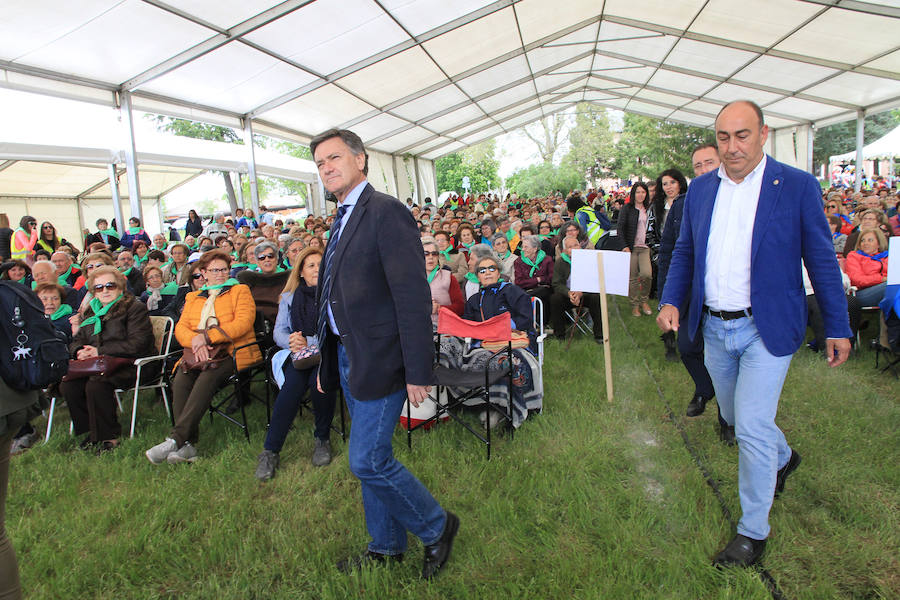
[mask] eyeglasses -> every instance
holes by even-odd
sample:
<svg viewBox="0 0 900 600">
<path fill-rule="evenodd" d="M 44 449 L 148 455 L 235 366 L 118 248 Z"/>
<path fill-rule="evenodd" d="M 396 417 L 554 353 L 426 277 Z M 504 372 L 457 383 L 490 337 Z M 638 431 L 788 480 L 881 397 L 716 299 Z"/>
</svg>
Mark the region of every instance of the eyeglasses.
<svg viewBox="0 0 900 600">
<path fill-rule="evenodd" d="M 196 273 L 191 276 L 193 280 L 198 280 L 204 277 L 203 276 L 203 275 L 199 273 Z"/>
<path fill-rule="evenodd" d="M 497 271 L 498 270 L 496 266 L 491 265 L 491 266 L 484 267 L 480 267 L 477 269 L 477 273 L 480 274 L 492 273 Z"/>
<path fill-rule="evenodd" d="M 101 291 L 104 289 L 109 290 L 118 289 L 118 284 L 114 282 L 108 282 L 104 284 L 95 284 L 93 287 L 94 291 Z"/>
<path fill-rule="evenodd" d="M 51 225 L 45 225 L 44 224 L 43 229 L 47 229 L 52 230 L 53 228 L 53 226 Z"/>
<path fill-rule="evenodd" d="M 103 263 L 97 263 L 93 264 L 89 264 L 85 266 L 85 270 L 90 270 L 104 266 L 107 266 Z"/>
<path fill-rule="evenodd" d="M 832 204 L 827 206 L 829 207 L 827 208 L 836 209 L 837 207 L 837 205 Z"/>
<path fill-rule="evenodd" d="M 270 260 L 275 259 L 275 255 L 273 254 L 265 254 L 257 257 L 257 260 Z"/>
<path fill-rule="evenodd" d="M 207 268 L 206 271 L 210 273 L 217 274 L 225 273 L 229 271 L 229 269 L 227 268 Z"/>
<path fill-rule="evenodd" d="M 437 251 L 424 251 L 424 256 L 429 256 L 436 257 L 440 255 L 441 254 Z"/>
<path fill-rule="evenodd" d="M 32 227 L 36 226 L 38 224 L 34 221 L 32 221 L 27 224 L 30 225 Z"/>
</svg>

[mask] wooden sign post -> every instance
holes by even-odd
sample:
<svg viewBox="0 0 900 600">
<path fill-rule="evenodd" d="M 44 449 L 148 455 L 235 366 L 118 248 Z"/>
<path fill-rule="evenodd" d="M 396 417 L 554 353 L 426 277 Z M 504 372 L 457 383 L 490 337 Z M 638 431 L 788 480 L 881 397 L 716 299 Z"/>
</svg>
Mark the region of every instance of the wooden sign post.
<svg viewBox="0 0 900 600">
<path fill-rule="evenodd" d="M 603 351 L 604 357 L 607 398 L 610 403 L 613 401 L 613 388 L 611 360 L 608 315 L 608 306 L 606 292 L 604 264 L 604 259 L 602 253 L 597 252 L 596 256 L 598 272 L 600 305 L 601 311 L 601 319 L 603 334 Z"/>
</svg>

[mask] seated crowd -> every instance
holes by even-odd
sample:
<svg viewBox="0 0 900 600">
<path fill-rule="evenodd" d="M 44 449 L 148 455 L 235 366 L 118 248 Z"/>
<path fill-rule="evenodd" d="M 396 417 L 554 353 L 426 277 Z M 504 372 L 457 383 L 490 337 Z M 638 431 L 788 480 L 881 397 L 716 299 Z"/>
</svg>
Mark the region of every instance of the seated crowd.
<svg viewBox="0 0 900 600">
<path fill-rule="evenodd" d="M 53 324 L 69 338 L 71 359 L 80 361 L 99 356 L 127 359 L 110 374 L 71 379 L 59 385 L 83 448 L 100 452 L 115 449 L 122 434 L 114 391 L 135 385 L 134 359 L 156 355 L 152 317 L 171 317 L 175 323 L 173 345 L 184 350 L 171 381 L 175 425 L 167 438 L 146 452 L 151 463 L 195 461 L 200 422 L 222 384 L 272 349 L 272 372 L 280 388 L 255 476 L 264 481 L 274 476 L 287 433 L 307 391 L 315 414 L 313 465 L 331 462 L 329 438 L 336 398 L 317 391 L 316 289 L 319 269 L 333 215 L 283 222 L 265 209 L 258 219 L 250 209 L 232 218 L 219 213 L 205 226 L 195 211 L 190 211 L 182 242 L 174 230 L 151 237 L 133 217 L 122 234 L 105 219 L 98 219 L 95 232 L 85 232 L 83 251 L 58 236 L 52 223 L 24 215 L 15 230 L 9 229 L 7 215 L 0 215 L 0 238 L 10 240 L 2 250 L 0 277 L 33 288 Z M 442 205 L 408 206 L 421 231 L 427 282 L 431 289 L 434 326 L 442 306 L 469 320 L 482 321 L 508 311 L 521 341 L 515 349 L 515 382 L 512 400 L 515 427 L 542 404 L 542 386 L 535 375 L 538 334 L 532 308 L 538 298 L 552 336 L 562 339 L 579 318 L 589 326 L 597 343 L 603 343 L 599 295 L 571 290 L 572 251 L 581 248 L 624 250 L 631 255 L 630 300 L 634 317 L 652 313 L 649 298 L 656 295 L 657 261 L 667 211 L 688 188 L 684 175 L 671 168 L 654 181 L 637 183 L 608 192 L 590 190 L 523 200 L 512 194 L 503 199 L 492 194 L 452 196 Z M 878 307 L 886 295 L 888 237 L 900 234 L 897 195 L 888 189 L 857 193 L 832 188 L 823 194 L 824 211 L 831 227 L 836 257 L 844 273 L 852 327 L 856 332 L 861 308 Z M 462 368 L 483 366 L 490 354 L 477 343 L 442 339 L 438 361 Z M 814 347 L 825 344 L 811 285 L 808 292 Z M 32 445 L 38 436 L 29 424 L 15 437 L 14 453 Z M 496 391 L 500 402 L 509 402 L 502 384 Z M 149 367 L 141 375 L 151 380 L 160 373 Z M 239 410 L 236 400 L 226 411 Z"/>
</svg>

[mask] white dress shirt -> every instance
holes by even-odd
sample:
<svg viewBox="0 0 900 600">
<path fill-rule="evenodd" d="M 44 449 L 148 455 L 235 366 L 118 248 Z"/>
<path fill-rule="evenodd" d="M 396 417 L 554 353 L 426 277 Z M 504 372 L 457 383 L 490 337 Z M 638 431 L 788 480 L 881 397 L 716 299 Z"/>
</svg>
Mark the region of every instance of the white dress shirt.
<svg viewBox="0 0 900 600">
<path fill-rule="evenodd" d="M 339 238 L 344 227 L 349 220 L 354 207 L 366 186 L 369 183 L 364 179 L 362 182 L 352 189 L 344 200 L 341 205 L 346 207 L 346 211 L 342 218 L 337 231 L 331 231 L 329 238 L 336 236 Z M 336 336 L 341 336 L 334 318 L 329 298 L 323 298 L 322 301 L 328 302 L 326 307 L 329 324 L 332 331 Z M 332 273 L 332 279 L 335 274 Z"/>
<path fill-rule="evenodd" d="M 760 191 L 767 159 L 764 154 L 762 160 L 739 184 L 728 177 L 722 164 L 717 171 L 720 180 L 710 225 L 707 250 L 705 277 L 705 304 L 715 311 L 737 311 L 751 307 L 751 252 L 753 231 Z"/>
</svg>

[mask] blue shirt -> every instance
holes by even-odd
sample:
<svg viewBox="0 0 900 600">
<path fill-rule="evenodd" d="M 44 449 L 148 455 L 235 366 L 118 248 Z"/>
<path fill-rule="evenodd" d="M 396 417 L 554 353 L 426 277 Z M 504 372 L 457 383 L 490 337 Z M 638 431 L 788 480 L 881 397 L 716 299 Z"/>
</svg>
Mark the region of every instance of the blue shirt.
<svg viewBox="0 0 900 600">
<path fill-rule="evenodd" d="M 364 189 L 368 183 L 365 179 L 359 184 L 353 188 L 341 204 L 346 207 L 346 211 L 336 231 L 332 231 L 328 238 L 338 237 L 338 241 L 344 227 L 349 220 L 354 207 Z M 325 298 L 322 300 L 328 303 L 326 307 L 330 328 L 334 334 L 340 336 L 340 334 L 333 315 L 329 299 Z"/>
</svg>

